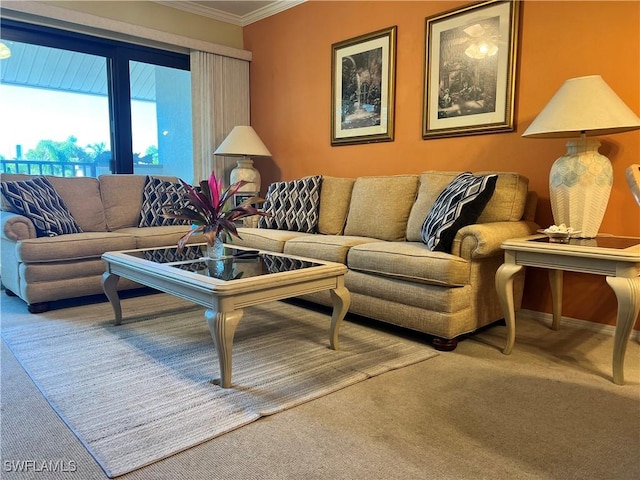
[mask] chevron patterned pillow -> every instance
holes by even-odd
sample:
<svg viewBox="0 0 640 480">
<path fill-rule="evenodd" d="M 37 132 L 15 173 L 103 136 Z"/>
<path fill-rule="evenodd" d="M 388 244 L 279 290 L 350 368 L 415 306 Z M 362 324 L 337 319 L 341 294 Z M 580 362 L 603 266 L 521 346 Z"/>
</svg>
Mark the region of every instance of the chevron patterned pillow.
<svg viewBox="0 0 640 480">
<path fill-rule="evenodd" d="M 422 228 L 422 240 L 430 250 L 451 253 L 453 239 L 460 228 L 475 223 L 493 194 L 498 175 L 475 176 L 468 171 L 457 176 L 438 196 L 425 219 Z"/>
<path fill-rule="evenodd" d="M 275 182 L 269 186 L 263 207 L 264 212 L 271 213 L 271 217 L 260 217 L 258 227 L 263 228 L 312 233 L 317 232 L 320 192 L 322 176 L 314 176 L 287 182 Z"/>
<path fill-rule="evenodd" d="M 30 180 L 1 182 L 0 188 L 12 211 L 27 217 L 33 222 L 38 237 L 49 237 L 74 233 L 82 233 L 83 231 L 72 216 L 63 200 L 46 177 L 36 177 Z"/>
<path fill-rule="evenodd" d="M 140 215 L 139 227 L 163 226 L 172 225 L 183 225 L 189 223 L 184 220 L 163 217 L 164 209 L 170 207 L 176 210 L 187 206 L 189 202 L 184 199 L 184 196 L 187 192 L 186 188 L 180 183 L 175 183 L 148 175 L 143 192 L 143 200 Z"/>
</svg>

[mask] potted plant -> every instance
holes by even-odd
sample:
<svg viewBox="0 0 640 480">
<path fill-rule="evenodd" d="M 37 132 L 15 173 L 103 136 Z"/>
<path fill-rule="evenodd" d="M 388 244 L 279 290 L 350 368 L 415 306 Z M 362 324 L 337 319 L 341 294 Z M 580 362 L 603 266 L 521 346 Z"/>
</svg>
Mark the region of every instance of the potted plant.
<svg viewBox="0 0 640 480">
<path fill-rule="evenodd" d="M 237 206 L 231 206 L 227 204 L 246 182 L 242 180 L 224 188 L 222 180 L 217 178 L 213 171 L 208 180 L 201 181 L 198 190 L 181 179 L 180 181 L 187 191 L 184 197 L 188 205 L 178 209 L 172 208 L 165 209 L 164 216 L 188 221 L 192 226 L 191 230 L 181 237 L 177 245 L 180 251 L 193 235 L 202 233 L 207 243 L 207 258 L 221 258 L 223 254 L 223 246 L 224 240 L 233 236 L 240 238 L 235 222 L 242 218 L 255 215 L 266 216 L 271 215 L 254 207 L 253 204 L 263 202 L 264 199 L 257 197 L 249 197 Z"/>
</svg>

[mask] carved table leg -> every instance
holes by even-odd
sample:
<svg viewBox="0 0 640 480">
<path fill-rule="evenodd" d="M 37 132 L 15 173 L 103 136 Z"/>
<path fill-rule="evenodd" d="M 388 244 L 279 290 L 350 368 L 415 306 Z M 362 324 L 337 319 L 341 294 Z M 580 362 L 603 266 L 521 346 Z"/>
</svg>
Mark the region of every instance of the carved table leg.
<svg viewBox="0 0 640 480">
<path fill-rule="evenodd" d="M 504 315 L 507 328 L 507 340 L 503 352 L 506 356 L 511 353 L 515 340 L 515 309 L 513 289 L 513 285 L 514 277 L 523 267 L 519 265 L 509 263 L 505 263 L 499 267 L 496 273 L 495 282 L 497 292 L 501 307 Z"/>
<path fill-rule="evenodd" d="M 339 349 L 339 344 L 338 337 L 341 324 L 349 308 L 351 300 L 350 294 L 347 288 L 343 287 L 339 287 L 330 291 L 333 303 L 333 310 L 330 329 L 330 345 L 332 349 L 337 350 Z"/>
<path fill-rule="evenodd" d="M 205 314 L 208 326 L 214 342 L 215 347 L 218 353 L 220 373 L 220 386 L 223 388 L 231 388 L 232 364 L 232 350 L 234 337 L 237 326 L 243 315 L 243 309 L 222 313 L 209 310 Z"/>
<path fill-rule="evenodd" d="M 628 341 L 635 321 L 640 310 L 640 277 L 631 278 L 619 277 L 607 277 L 606 280 L 615 293 L 618 301 L 617 321 L 614 340 L 613 361 L 613 383 L 620 385 L 624 385 L 624 358 Z"/>
<path fill-rule="evenodd" d="M 114 311 L 115 317 L 114 325 L 120 325 L 122 320 L 122 315 L 121 306 L 117 290 L 117 284 L 120 277 L 109 272 L 105 272 L 102 277 L 102 285 L 104 293 L 110 302 Z"/>
</svg>

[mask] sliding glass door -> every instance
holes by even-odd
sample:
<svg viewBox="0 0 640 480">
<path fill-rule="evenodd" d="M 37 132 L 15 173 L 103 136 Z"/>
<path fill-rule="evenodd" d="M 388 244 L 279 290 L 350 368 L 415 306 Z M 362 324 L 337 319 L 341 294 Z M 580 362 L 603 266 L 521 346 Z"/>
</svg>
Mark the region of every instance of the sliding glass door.
<svg viewBox="0 0 640 480">
<path fill-rule="evenodd" d="M 156 170 L 160 173 L 181 176 L 185 175 L 185 166 L 193 164 L 191 117 L 191 85 L 190 72 L 173 68 L 134 61 L 129 61 L 131 84 L 131 123 L 134 173 L 148 173 Z M 187 172 L 188 178 L 192 178 L 192 167 Z"/>
</svg>

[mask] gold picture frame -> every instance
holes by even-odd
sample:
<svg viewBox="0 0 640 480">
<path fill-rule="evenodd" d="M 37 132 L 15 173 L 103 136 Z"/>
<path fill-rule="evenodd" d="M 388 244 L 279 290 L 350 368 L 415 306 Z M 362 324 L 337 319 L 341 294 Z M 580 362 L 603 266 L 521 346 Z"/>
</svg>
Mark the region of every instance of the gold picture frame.
<svg viewBox="0 0 640 480">
<path fill-rule="evenodd" d="M 426 18 L 425 43 L 425 65 L 423 111 L 423 139 L 514 131 L 515 88 L 520 16 L 520 2 L 511 0 L 488 0 Z"/>
<path fill-rule="evenodd" d="M 394 139 L 395 90 L 396 48 L 397 25 L 354 38 L 333 44 L 331 68 L 332 75 L 331 90 L 332 97 L 331 146 L 391 141 Z"/>
</svg>

